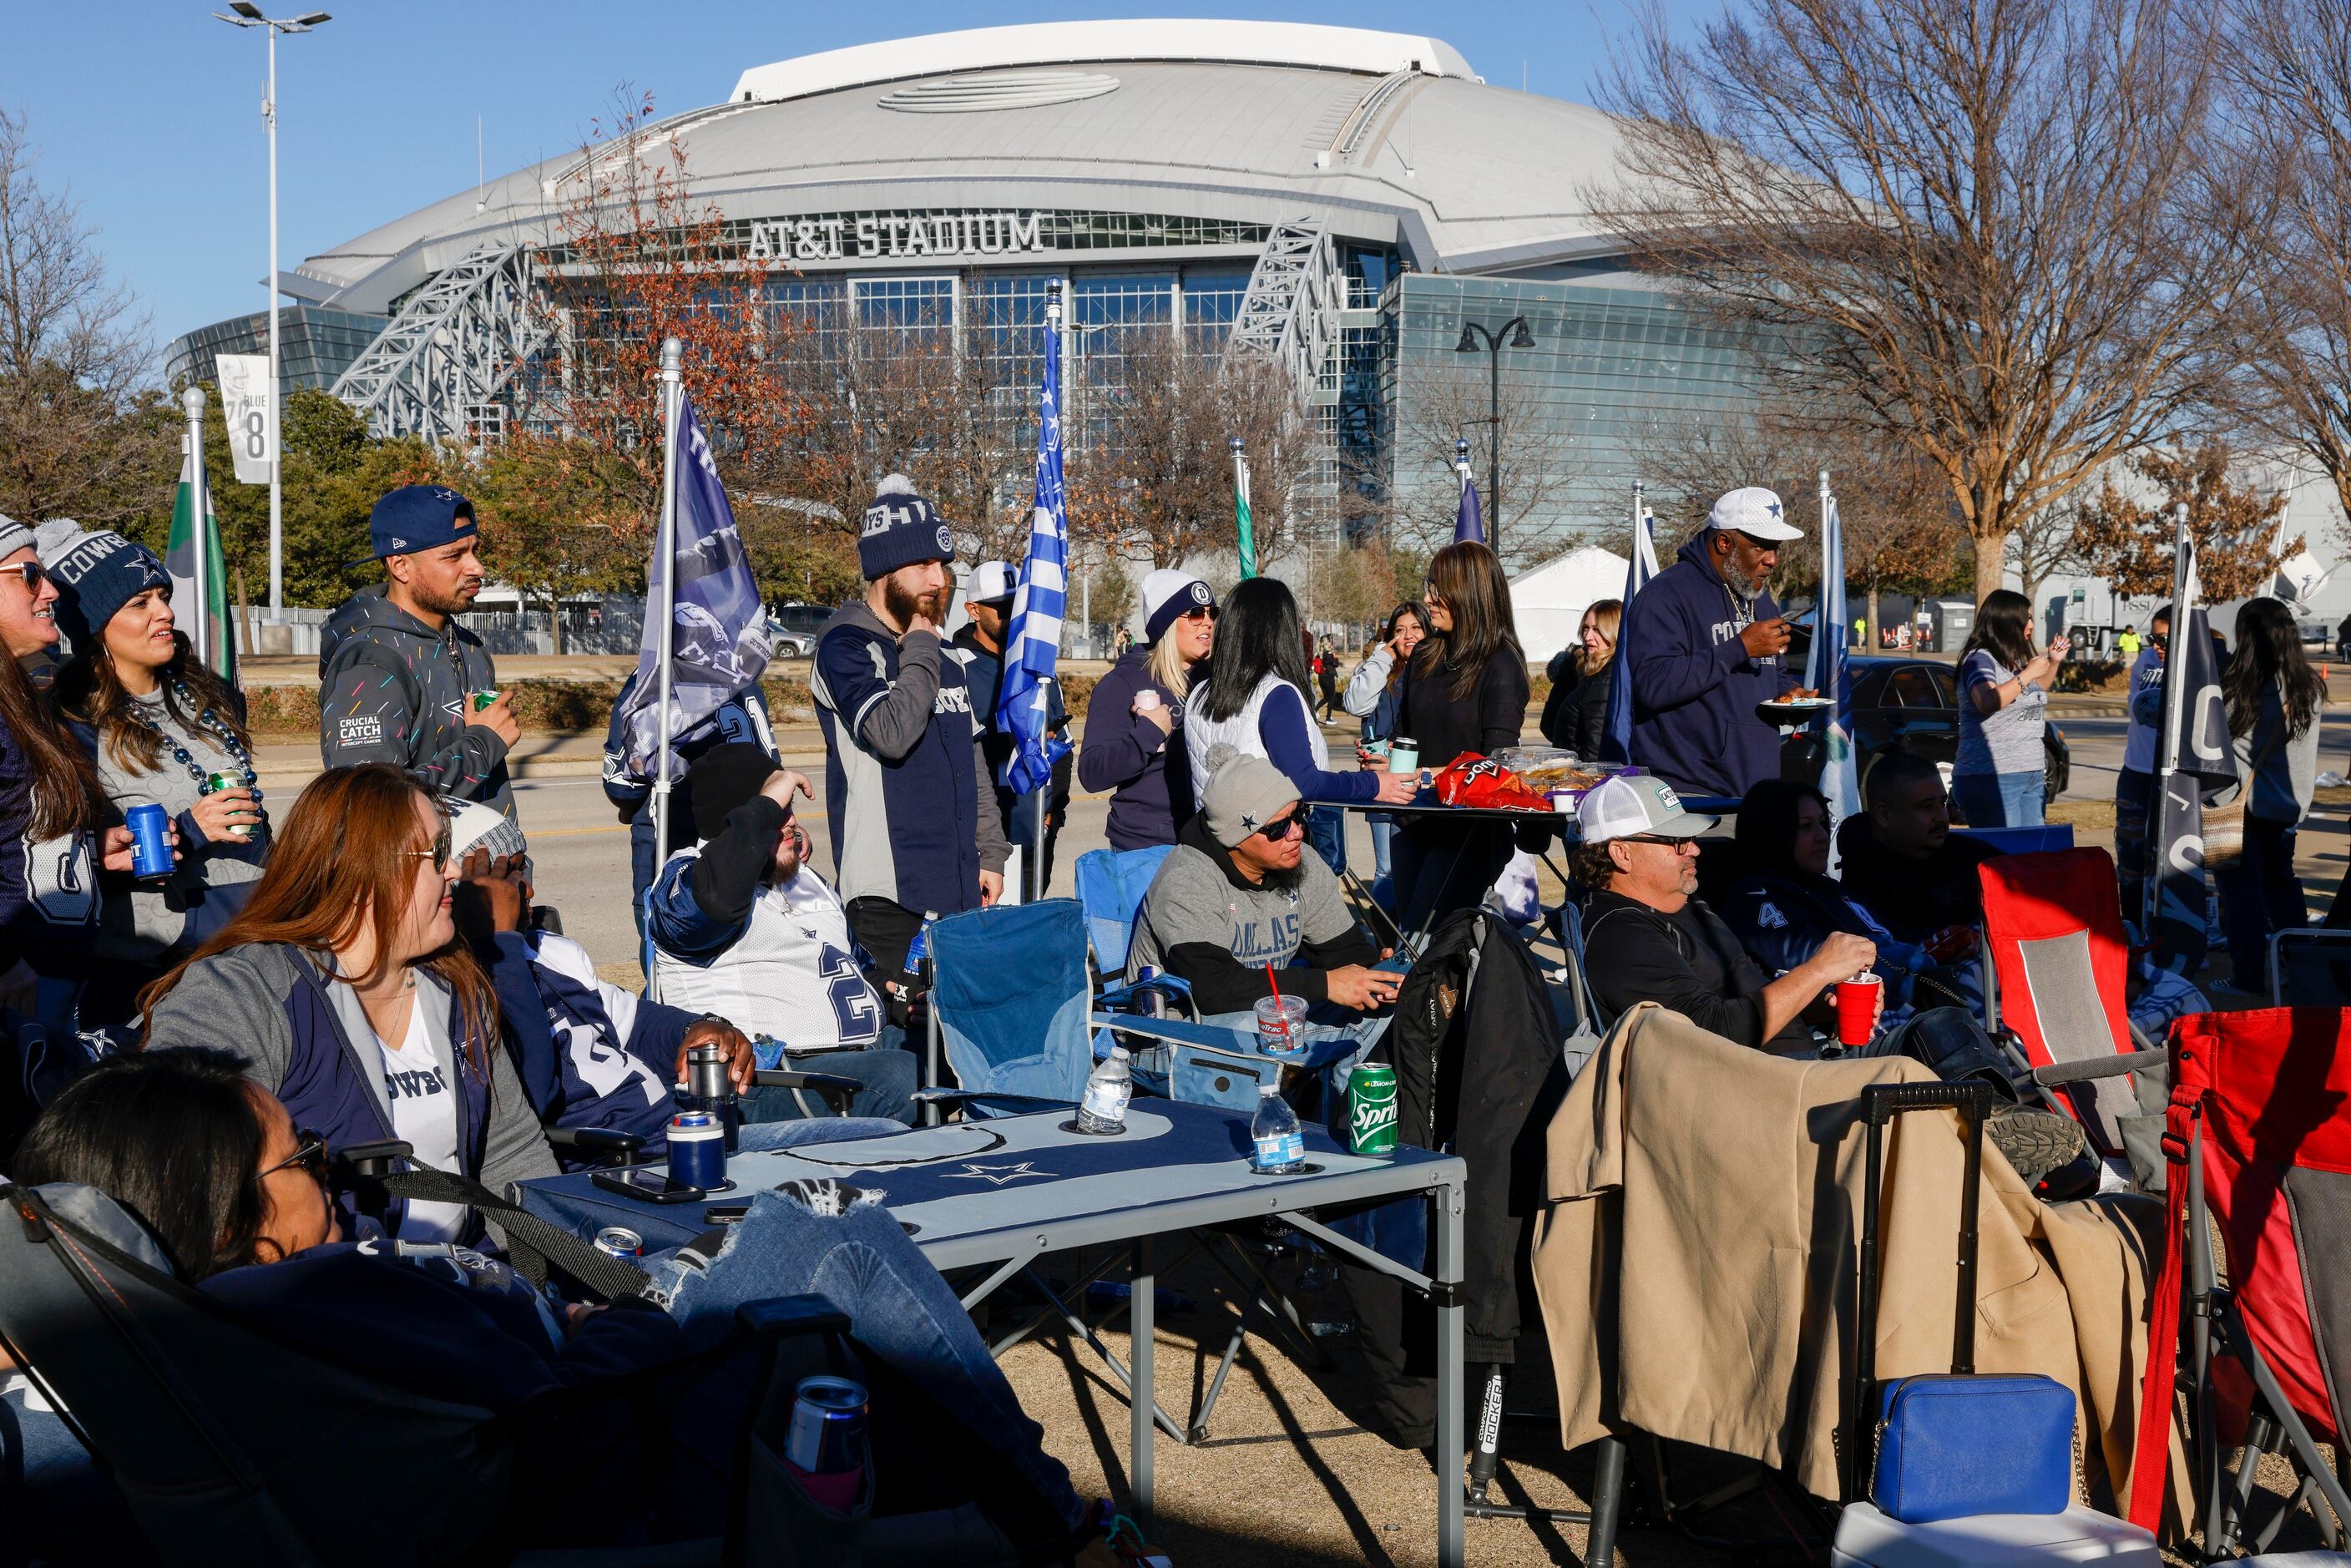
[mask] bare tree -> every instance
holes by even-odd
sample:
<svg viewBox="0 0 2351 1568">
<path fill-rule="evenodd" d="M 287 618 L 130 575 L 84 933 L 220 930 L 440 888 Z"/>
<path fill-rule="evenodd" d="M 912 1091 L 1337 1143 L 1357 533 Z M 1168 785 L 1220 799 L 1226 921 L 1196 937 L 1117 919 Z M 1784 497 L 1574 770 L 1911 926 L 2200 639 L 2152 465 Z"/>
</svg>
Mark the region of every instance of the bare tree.
<svg viewBox="0 0 2351 1568">
<path fill-rule="evenodd" d="M 1783 345 L 1771 361 L 1793 382 L 1861 412 L 1877 434 L 1913 451 L 1943 478 L 1975 543 L 1978 596 L 1999 586 L 2005 541 L 2018 518 L 2074 495 L 2116 459 L 2167 434 L 2206 386 L 2210 356 L 2241 280 L 2192 193 L 2211 146 L 2215 76 L 2202 18 L 2177 0 L 1759 0 L 1683 37 L 1658 5 L 1647 12 L 1637 46 L 1612 74 L 1607 96 L 1625 117 L 1622 183 L 1592 197 L 1604 220 L 1652 267 L 1760 340 Z"/>
<path fill-rule="evenodd" d="M 1560 503 L 1586 476 L 1587 467 L 1567 427 L 1541 392 L 1523 377 L 1503 376 L 1498 401 L 1486 369 L 1466 365 L 1443 369 L 1415 388 L 1396 428 L 1392 499 L 1387 515 L 1390 538 L 1432 549 L 1450 542 L 1458 514 L 1457 442 L 1464 438 L 1490 537 L 1498 538 L 1505 559 L 1525 562 L 1541 559 L 1557 543 Z M 1501 474 L 1499 517 L 1495 514 L 1490 437 L 1499 423 Z"/>
<path fill-rule="evenodd" d="M 2041 590 L 2051 577 L 2080 570 L 2089 564 L 2083 551 L 2080 538 L 2085 513 L 2098 502 L 2076 497 L 2021 517 L 2008 542 L 2007 564 L 2018 576 L 2023 595 L 2039 609 Z"/>
<path fill-rule="evenodd" d="M 36 153 L 25 118 L 0 109 L 0 512 L 29 519 L 68 515 L 93 524 L 121 526 L 149 509 L 157 488 L 169 481 L 178 424 L 176 414 L 146 382 L 150 351 L 146 320 L 127 289 L 110 280 L 92 230 L 65 191 L 45 189 L 37 176 Z"/>
</svg>

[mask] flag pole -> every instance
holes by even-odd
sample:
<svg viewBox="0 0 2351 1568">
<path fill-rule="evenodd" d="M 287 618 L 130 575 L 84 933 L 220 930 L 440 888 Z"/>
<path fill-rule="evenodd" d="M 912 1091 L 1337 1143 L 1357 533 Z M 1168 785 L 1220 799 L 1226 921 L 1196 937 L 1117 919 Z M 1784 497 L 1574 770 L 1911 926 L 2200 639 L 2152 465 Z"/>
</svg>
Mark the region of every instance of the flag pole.
<svg viewBox="0 0 2351 1568">
<path fill-rule="evenodd" d="M 657 745 L 653 797 L 656 871 L 668 853 L 671 792 L 674 611 L 676 582 L 675 543 L 679 423 L 682 391 L 682 341 L 673 335 L 663 340 L 659 371 L 664 429 L 664 455 L 662 507 L 653 559 L 663 576 L 658 605 Z M 659 1000 L 653 966 L 646 964 L 646 995 Z"/>
<path fill-rule="evenodd" d="M 1237 549 L 1240 578 L 1245 580 L 1257 575 L 1252 510 L 1249 498 L 1249 472 L 1242 439 L 1235 435 L 1228 438 L 1233 465 L 1237 514 Z"/>
<path fill-rule="evenodd" d="M 2173 646 L 2168 662 L 2154 800 L 2158 806 L 2167 798 L 2168 779 L 2176 770 L 2177 740 L 2183 719 L 2186 685 L 2182 666 L 2191 606 L 2187 602 L 2189 585 L 2189 505 L 2183 501 L 2175 507 L 2175 563 L 2172 599 Z M 2160 866 L 2149 865 L 2143 893 L 2142 930 L 2148 942 L 2154 941 L 2155 917 L 2161 905 Z M 2142 853 L 2159 854 L 2165 852 L 2152 832 Z"/>
<path fill-rule="evenodd" d="M 201 387 L 192 385 L 183 393 L 183 402 L 186 415 L 191 484 L 190 505 L 193 592 L 190 616 L 192 641 L 198 663 L 213 668 L 210 642 L 212 632 L 209 603 L 207 514 L 207 483 L 203 440 L 206 396 Z"/>
</svg>

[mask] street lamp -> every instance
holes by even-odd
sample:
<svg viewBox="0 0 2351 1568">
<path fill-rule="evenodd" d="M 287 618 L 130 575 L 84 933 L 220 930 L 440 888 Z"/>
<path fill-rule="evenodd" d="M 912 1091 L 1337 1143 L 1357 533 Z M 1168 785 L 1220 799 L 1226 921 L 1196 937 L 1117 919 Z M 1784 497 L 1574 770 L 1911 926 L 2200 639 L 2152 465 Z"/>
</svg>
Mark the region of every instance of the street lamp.
<svg viewBox="0 0 2351 1568">
<path fill-rule="evenodd" d="M 270 622 L 284 622 L 283 575 L 281 404 L 283 401 L 280 351 L 280 292 L 277 282 L 278 249 L 277 123 L 275 47 L 279 33 L 305 33 L 331 19 L 327 12 L 312 12 L 289 19 L 270 18 L 248 0 L 230 0 L 232 14 L 213 13 L 219 19 L 241 28 L 262 27 L 267 37 L 267 83 L 263 107 L 268 143 L 268 270 L 266 282 L 269 302 L 268 359 L 270 392 L 268 412 L 271 460 L 269 486 Z"/>
<path fill-rule="evenodd" d="M 1466 320 L 1455 350 L 1459 353 L 1489 352 L 1490 367 L 1489 437 L 1489 474 L 1485 512 L 1486 529 L 1489 543 L 1499 557 L 1501 548 L 1501 497 L 1499 480 L 1499 354 L 1501 348 L 1526 349 L 1536 345 L 1524 316 L 1518 316 L 1494 329 Z"/>
</svg>

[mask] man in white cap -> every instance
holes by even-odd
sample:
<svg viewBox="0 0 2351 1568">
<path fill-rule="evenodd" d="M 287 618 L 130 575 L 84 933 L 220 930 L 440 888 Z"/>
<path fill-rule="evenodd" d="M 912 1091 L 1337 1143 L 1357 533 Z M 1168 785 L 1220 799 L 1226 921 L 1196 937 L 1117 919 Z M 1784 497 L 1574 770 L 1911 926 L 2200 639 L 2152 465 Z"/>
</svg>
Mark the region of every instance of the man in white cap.
<svg viewBox="0 0 2351 1568">
<path fill-rule="evenodd" d="M 1753 782 L 1779 776 L 1778 732 L 1757 707 L 1795 689 L 1796 677 L 1786 658 L 1792 633 L 1766 586 L 1777 565 L 1780 547 L 1802 534 L 1785 520 L 1780 497 L 1769 488 L 1748 486 L 1727 493 L 1714 504 L 1707 527 L 1682 546 L 1675 564 L 1658 574 L 1625 607 L 1620 646 L 1628 669 L 1633 706 L 1631 759 L 1693 795 L 1740 797 Z"/>
<path fill-rule="evenodd" d="M 1009 563 L 999 559 L 982 562 L 964 580 L 963 596 L 967 622 L 953 635 L 944 653 L 962 664 L 984 755 L 1007 838 L 1029 854 L 1035 854 L 1037 790 L 1019 797 L 1004 783 L 1005 770 L 1017 747 L 1016 737 L 1000 722 L 998 708 L 1010 619 L 1018 588 L 1018 575 Z M 1045 834 L 1040 887 L 1050 887 L 1054 845 L 1070 800 L 1071 759 L 1065 753 L 1045 789 Z M 1066 740 L 1069 718 L 1058 680 L 1048 682 L 1048 731 Z"/>
<path fill-rule="evenodd" d="M 1696 894 L 1698 837 L 1717 826 L 1719 819 L 1687 812 L 1669 784 L 1650 776 L 1613 777 L 1585 795 L 1577 811 L 1580 837 L 1572 869 L 1579 883 L 1591 891 L 1583 917 L 1585 966 L 1596 999 L 1612 1019 L 1641 1001 L 1655 1001 L 1736 1042 L 1783 1054 L 1814 1054 L 1817 1047 L 1802 1020 L 1808 1009 L 1824 1022 L 1834 1021 L 1827 988 L 1871 967 L 1876 953 L 1871 941 L 1844 932 L 1831 933 L 1808 961 L 1773 979 L 1744 951 L 1735 935 Z"/>
</svg>

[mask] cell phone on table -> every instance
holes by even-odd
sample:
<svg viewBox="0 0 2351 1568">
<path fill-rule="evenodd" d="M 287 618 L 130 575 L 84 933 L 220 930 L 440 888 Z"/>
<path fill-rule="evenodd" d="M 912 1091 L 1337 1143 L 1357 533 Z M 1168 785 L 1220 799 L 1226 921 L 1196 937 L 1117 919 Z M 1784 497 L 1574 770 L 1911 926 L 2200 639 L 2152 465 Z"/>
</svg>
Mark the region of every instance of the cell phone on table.
<svg viewBox="0 0 2351 1568">
<path fill-rule="evenodd" d="M 665 1205 L 697 1201 L 711 1196 L 705 1188 L 673 1182 L 665 1170 L 656 1166 L 632 1166 L 619 1170 L 600 1170 L 592 1174 L 594 1186 L 640 1201 Z"/>
<path fill-rule="evenodd" d="M 747 1202 L 712 1205 L 705 1208 L 703 1218 L 705 1224 L 715 1226 L 737 1224 L 747 1217 L 751 1206 Z"/>
</svg>

